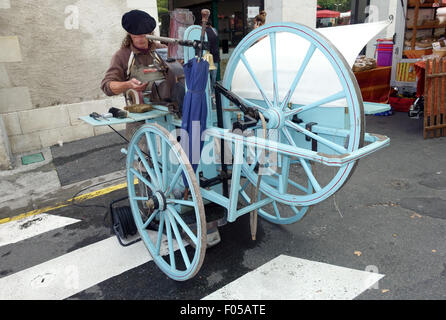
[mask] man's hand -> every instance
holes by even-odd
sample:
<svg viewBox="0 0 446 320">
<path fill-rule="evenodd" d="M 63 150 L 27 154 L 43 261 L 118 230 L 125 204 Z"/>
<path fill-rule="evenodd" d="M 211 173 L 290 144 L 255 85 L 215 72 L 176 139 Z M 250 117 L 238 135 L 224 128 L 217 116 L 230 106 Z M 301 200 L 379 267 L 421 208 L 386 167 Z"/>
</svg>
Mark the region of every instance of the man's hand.
<svg viewBox="0 0 446 320">
<path fill-rule="evenodd" d="M 134 78 L 130 79 L 132 80 L 127 81 L 128 89 L 133 89 L 137 91 L 144 91 L 146 88 L 148 83 L 143 83 L 140 81 Z"/>
<path fill-rule="evenodd" d="M 116 95 L 123 93 L 130 89 L 133 89 L 137 91 L 144 91 L 146 88 L 148 83 L 143 83 L 138 80 L 134 78 L 130 79 L 132 80 L 125 81 L 119 82 L 121 81 L 111 81 L 109 85 L 112 92 Z"/>
</svg>

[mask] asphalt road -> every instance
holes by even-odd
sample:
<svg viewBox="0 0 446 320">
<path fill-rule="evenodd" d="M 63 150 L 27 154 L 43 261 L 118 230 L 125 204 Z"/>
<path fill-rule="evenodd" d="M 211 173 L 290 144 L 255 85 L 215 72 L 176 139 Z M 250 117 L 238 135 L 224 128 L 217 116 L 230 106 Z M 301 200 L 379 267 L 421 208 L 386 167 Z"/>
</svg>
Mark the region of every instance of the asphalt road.
<svg viewBox="0 0 446 320">
<path fill-rule="evenodd" d="M 166 277 L 152 261 L 145 263 L 74 294 L 68 299 L 200 299 L 281 255 L 300 258 L 353 269 L 378 272 L 384 276 L 376 285 L 358 295 L 356 300 L 446 299 L 446 138 L 423 140 L 421 120 L 409 119 L 406 114 L 399 113 L 389 117 L 367 116 L 367 132 L 388 135 L 391 139 L 391 145 L 361 160 L 349 182 L 332 197 L 313 207 L 310 213 L 300 222 L 285 226 L 272 224 L 263 220 L 259 220 L 257 240 L 253 242 L 250 237 L 248 215 L 219 228 L 222 241 L 216 246 L 207 250 L 204 264 L 196 277 L 186 282 L 176 282 Z M 110 201 L 125 195 L 127 190 L 123 189 L 109 194 L 55 210 L 51 214 L 74 218 L 82 221 L 19 242 L 0 247 L 0 280 L 44 262 L 111 237 L 109 217 L 106 213 Z M 77 176 L 73 173 L 73 182 Z"/>
</svg>

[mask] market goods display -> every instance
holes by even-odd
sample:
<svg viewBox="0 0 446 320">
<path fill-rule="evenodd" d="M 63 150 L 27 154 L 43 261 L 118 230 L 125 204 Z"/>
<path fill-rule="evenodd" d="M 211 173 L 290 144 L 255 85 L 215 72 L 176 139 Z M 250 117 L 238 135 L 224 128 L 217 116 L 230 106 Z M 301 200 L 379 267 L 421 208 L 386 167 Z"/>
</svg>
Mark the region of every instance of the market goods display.
<svg viewBox="0 0 446 320">
<path fill-rule="evenodd" d="M 365 56 L 358 56 L 353 66 L 353 72 L 359 72 L 369 70 L 376 68 L 377 64 L 376 59 L 372 58 L 368 58 Z"/>
</svg>

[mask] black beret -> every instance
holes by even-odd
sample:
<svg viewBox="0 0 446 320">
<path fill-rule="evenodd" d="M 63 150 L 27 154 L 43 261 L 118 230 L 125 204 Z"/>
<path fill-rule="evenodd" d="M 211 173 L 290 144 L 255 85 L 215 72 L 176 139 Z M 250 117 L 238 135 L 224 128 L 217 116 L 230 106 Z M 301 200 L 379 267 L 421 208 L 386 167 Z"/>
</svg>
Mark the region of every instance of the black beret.
<svg viewBox="0 0 446 320">
<path fill-rule="evenodd" d="M 139 10 L 131 10 L 123 15 L 122 20 L 122 27 L 129 33 L 134 35 L 147 34 L 151 33 L 156 27 L 156 22 L 154 18 L 147 13 L 143 11 Z"/>
</svg>

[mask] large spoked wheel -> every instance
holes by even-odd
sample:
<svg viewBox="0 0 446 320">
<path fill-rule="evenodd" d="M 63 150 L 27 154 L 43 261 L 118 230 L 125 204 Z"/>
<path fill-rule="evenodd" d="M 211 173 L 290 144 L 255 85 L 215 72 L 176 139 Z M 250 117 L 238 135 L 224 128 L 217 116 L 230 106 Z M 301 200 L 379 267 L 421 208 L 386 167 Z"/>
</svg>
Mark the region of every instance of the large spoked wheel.
<svg viewBox="0 0 446 320">
<path fill-rule="evenodd" d="M 251 32 L 242 40 L 234 51 L 227 65 L 223 82 L 224 87 L 238 94 L 246 104 L 260 111 L 267 120 L 267 139 L 333 156 L 337 156 L 355 151 L 364 145 L 364 115 L 362 98 L 356 79 L 344 57 L 325 37 L 315 30 L 292 22 L 266 25 Z M 259 214 L 264 218 L 275 223 L 286 224 L 298 221 L 308 212 L 308 208 L 326 199 L 340 189 L 354 171 L 357 161 L 340 166 L 330 166 L 310 161 L 297 153 L 293 156 L 270 153 L 265 159 L 260 187 L 260 193 L 257 201 L 263 198 L 273 199 L 268 208 L 260 209 Z M 242 172 L 255 188 L 258 181 L 260 150 L 250 150 L 246 147 Z M 325 69 L 318 74 L 321 84 L 313 78 L 312 83 L 308 83 L 314 68 L 323 65 Z M 329 76 L 327 71 L 331 71 L 332 85 L 324 87 L 322 79 Z M 252 132 L 258 137 L 264 137 L 263 129 L 259 124 Z M 223 98 L 223 107 L 229 108 L 229 101 Z M 292 57 L 298 51 L 304 53 L 299 57 Z M 229 130 L 232 124 L 227 121 L 224 126 Z M 245 193 L 244 200 L 251 201 L 250 197 Z"/>
<path fill-rule="evenodd" d="M 203 262 L 206 248 L 206 221 L 204 208 L 200 190 L 188 158 L 178 142 L 166 129 L 157 124 L 146 124 L 136 131 L 129 144 L 127 155 L 127 177 L 129 200 L 136 226 L 143 241 L 158 267 L 172 279 L 182 281 L 192 278 L 199 270 Z"/>
</svg>

